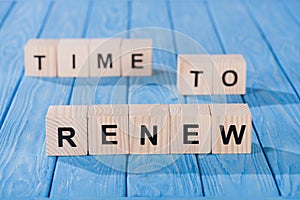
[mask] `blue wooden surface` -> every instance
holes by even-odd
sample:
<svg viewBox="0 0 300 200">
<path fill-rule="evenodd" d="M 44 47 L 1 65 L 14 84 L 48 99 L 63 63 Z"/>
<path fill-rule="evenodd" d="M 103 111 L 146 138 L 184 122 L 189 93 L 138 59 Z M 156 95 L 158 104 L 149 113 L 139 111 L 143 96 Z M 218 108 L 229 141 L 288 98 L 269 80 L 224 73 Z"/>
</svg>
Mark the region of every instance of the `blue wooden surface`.
<svg viewBox="0 0 300 200">
<path fill-rule="evenodd" d="M 252 146 L 254 153 L 247 155 L 220 155 L 198 156 L 198 160 L 203 182 L 205 196 L 225 196 L 232 195 L 236 196 L 244 194 L 245 195 L 269 196 L 277 193 L 275 183 L 255 134 L 255 130 L 253 130 L 253 142 Z M 226 53 L 222 46 L 222 44 L 218 43 L 217 33 L 214 33 L 213 24 L 210 19 L 210 11 L 207 11 L 207 7 L 204 2 L 198 2 L 197 6 L 191 5 L 186 5 L 185 1 L 176 1 L 171 4 L 173 22 L 175 30 L 186 33 L 189 36 L 193 38 L 206 49 L 207 53 Z M 204 102 L 208 103 L 215 102 L 229 103 L 236 102 L 242 103 L 243 101 L 242 96 L 231 96 L 208 99 L 200 95 L 197 100 L 200 102 Z M 185 44 L 182 45 L 177 45 L 178 51 L 190 51 L 195 45 L 188 46 Z M 201 19 L 201 22 L 197 23 L 193 26 L 190 26 L 188 22 L 193 20 L 195 18 Z M 188 96 L 187 101 L 190 102 L 194 102 L 195 100 Z M 199 33 L 200 29 L 207 30 Z M 175 41 L 179 44 L 181 41 Z"/>
<path fill-rule="evenodd" d="M 300 28 L 299 1 L 294 0 L 282 1 L 246 1 L 233 0 L 193 1 L 171 0 L 151 2 L 142 0 L 118 1 L 91 0 L 87 1 L 31 1 L 0 1 L 0 197 L 51 197 L 55 198 L 82 197 L 186 197 L 263 196 L 300 198 L 300 108 L 299 104 L 300 90 L 299 61 Z M 195 102 L 245 102 L 249 104 L 253 117 L 253 152 L 249 155 L 207 155 L 101 156 L 71 157 L 47 157 L 45 153 L 45 116 L 49 105 L 71 104 L 130 103 L 193 103 Z M 24 76 L 23 47 L 29 38 L 113 37 L 152 38 L 154 42 L 153 62 L 154 75 L 150 77 L 83 79 L 31 78 Z M 198 53 L 203 51 L 195 44 L 199 43 L 207 53 L 240 53 L 245 56 L 247 63 L 247 95 L 208 97 L 201 96 L 187 97 L 178 95 L 176 88 L 176 53 Z M 167 28 L 163 30 L 151 28 L 135 30 L 130 29 L 153 27 Z M 170 32 L 175 30 L 181 33 Z"/>
</svg>

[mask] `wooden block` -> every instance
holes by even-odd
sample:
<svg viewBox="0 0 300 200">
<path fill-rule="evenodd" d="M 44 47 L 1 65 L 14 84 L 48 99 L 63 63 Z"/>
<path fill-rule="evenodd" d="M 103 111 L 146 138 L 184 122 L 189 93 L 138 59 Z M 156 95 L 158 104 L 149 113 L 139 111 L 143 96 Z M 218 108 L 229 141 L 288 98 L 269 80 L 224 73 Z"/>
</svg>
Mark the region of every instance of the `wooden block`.
<svg viewBox="0 0 300 200">
<path fill-rule="evenodd" d="M 26 76 L 32 76 L 49 77 L 53 77 L 57 76 L 57 61 L 56 50 L 58 42 L 58 40 L 46 39 L 32 39 L 27 42 L 27 43 L 24 48 L 25 50 L 25 56 L 24 54 L 25 62 L 25 72 Z"/>
<path fill-rule="evenodd" d="M 89 72 L 91 77 L 112 76 L 121 76 L 121 39 L 113 38 L 109 39 L 92 39 L 90 40 L 89 51 L 89 59 L 90 67 Z"/>
<path fill-rule="evenodd" d="M 251 153 L 252 133 L 252 119 L 250 110 L 247 104 L 211 104 L 210 108 L 212 115 L 212 154 L 232 154 Z"/>
<path fill-rule="evenodd" d="M 90 155 L 109 154 L 129 154 L 129 148 L 128 125 L 128 105 L 116 105 L 97 105 L 89 106 L 88 119 L 88 139 L 89 153 Z"/>
<path fill-rule="evenodd" d="M 171 154 L 186 154 L 191 153 L 195 154 L 206 153 L 211 153 L 211 116 L 209 106 L 205 104 L 169 104 L 170 116 L 170 132 Z"/>
<path fill-rule="evenodd" d="M 87 106 L 50 106 L 46 118 L 46 147 L 47 155 L 60 156 L 83 155 L 87 155 Z"/>
<path fill-rule="evenodd" d="M 121 47 L 122 51 L 121 63 L 122 67 L 121 72 L 122 70 L 122 76 L 151 76 L 152 74 L 152 40 L 148 39 L 124 39 L 123 38 Z"/>
<path fill-rule="evenodd" d="M 212 94 L 213 86 L 213 63 L 208 55 L 178 55 L 177 68 L 178 66 L 177 73 L 177 85 L 179 94 L 184 95 L 208 95 Z"/>
<path fill-rule="evenodd" d="M 129 105 L 129 136 L 130 150 L 130 154 L 165 154 L 169 153 L 169 118 L 168 105 L 150 104 L 145 104 L 141 105 L 138 104 L 134 105 Z"/>
<path fill-rule="evenodd" d="M 88 57 L 89 49 L 89 39 L 60 39 L 57 48 L 57 54 L 58 76 L 61 77 L 88 77 L 89 75 L 89 61 Z"/>
<path fill-rule="evenodd" d="M 214 81 L 213 86 L 213 93 L 216 94 L 245 94 L 246 92 L 246 63 L 244 57 L 241 55 L 210 55 L 212 60 L 213 60 L 215 68 L 213 76 Z"/>
</svg>

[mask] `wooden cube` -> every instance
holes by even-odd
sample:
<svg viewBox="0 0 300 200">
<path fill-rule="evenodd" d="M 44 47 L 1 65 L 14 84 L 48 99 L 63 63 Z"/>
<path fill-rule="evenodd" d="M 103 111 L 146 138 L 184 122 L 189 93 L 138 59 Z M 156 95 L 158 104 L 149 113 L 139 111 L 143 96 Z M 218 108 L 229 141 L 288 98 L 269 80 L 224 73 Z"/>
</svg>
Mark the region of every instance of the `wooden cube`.
<svg viewBox="0 0 300 200">
<path fill-rule="evenodd" d="M 50 106 L 46 118 L 46 149 L 47 155 L 52 156 L 60 156 L 83 155 L 87 155 L 87 106 Z"/>
<path fill-rule="evenodd" d="M 88 77 L 89 75 L 89 61 L 88 57 L 89 51 L 89 39 L 60 39 L 57 48 L 57 56 L 58 72 L 58 76 L 61 77 Z"/>
<path fill-rule="evenodd" d="M 209 106 L 205 104 L 169 104 L 170 116 L 170 132 L 171 154 L 186 154 L 191 153 L 196 154 L 211 153 L 211 117 L 210 113 Z"/>
<path fill-rule="evenodd" d="M 89 63 L 90 67 L 89 72 L 91 77 L 112 76 L 121 76 L 121 39 L 114 38 L 111 38 L 107 39 L 92 39 L 90 40 L 89 51 Z"/>
<path fill-rule="evenodd" d="M 129 148 L 128 125 L 128 105 L 95 105 L 89 106 L 88 119 L 88 139 L 89 153 L 90 155 L 117 154 L 129 154 Z"/>
<path fill-rule="evenodd" d="M 177 85 L 179 94 L 184 95 L 208 95 L 212 94 L 213 86 L 213 63 L 208 55 L 178 55 L 177 68 Z"/>
<path fill-rule="evenodd" d="M 211 55 L 211 59 L 213 60 L 214 64 L 216 70 L 213 72 L 215 72 L 213 76 L 214 83 L 213 84 L 213 93 L 216 94 L 245 94 L 246 92 L 246 63 L 244 57 L 241 55 Z"/>
<path fill-rule="evenodd" d="M 252 119 L 250 110 L 247 104 L 211 104 L 210 108 L 212 115 L 212 154 L 234 154 L 251 153 L 252 133 Z"/>
<path fill-rule="evenodd" d="M 134 105 L 129 105 L 129 136 L 130 150 L 130 154 L 165 154 L 169 153 L 169 118 L 168 105 L 149 104 L 145 104 L 141 105 L 138 104 Z"/>
<path fill-rule="evenodd" d="M 122 41 L 121 50 L 122 48 L 121 63 L 122 67 L 121 72 L 122 70 L 122 76 L 151 76 L 152 74 L 152 40 L 148 39 L 123 39 Z"/>
<path fill-rule="evenodd" d="M 46 39 L 30 39 L 25 46 L 25 56 L 24 54 L 25 62 L 25 72 L 26 76 L 52 77 L 58 76 L 57 75 L 57 59 L 56 50 L 58 42 L 58 40 Z"/>
</svg>

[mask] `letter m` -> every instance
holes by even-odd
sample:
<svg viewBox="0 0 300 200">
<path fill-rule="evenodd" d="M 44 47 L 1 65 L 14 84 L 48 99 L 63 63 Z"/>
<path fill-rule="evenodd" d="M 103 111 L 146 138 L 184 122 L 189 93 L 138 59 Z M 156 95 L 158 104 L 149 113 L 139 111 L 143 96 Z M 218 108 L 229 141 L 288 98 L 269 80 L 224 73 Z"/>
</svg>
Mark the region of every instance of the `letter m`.
<svg viewBox="0 0 300 200">
<path fill-rule="evenodd" d="M 223 142 L 224 145 L 228 145 L 232 134 L 233 133 L 235 141 L 236 144 L 239 145 L 241 144 L 242 140 L 246 127 L 246 125 L 242 125 L 238 136 L 237 130 L 235 125 L 231 125 L 230 124 L 229 129 L 226 136 L 225 131 L 224 125 L 219 125 L 220 130 Z"/>
<path fill-rule="evenodd" d="M 98 68 L 101 68 L 101 63 L 103 64 L 103 68 L 107 68 L 107 67 L 109 63 L 109 67 L 112 68 L 112 54 L 107 54 L 106 60 L 103 59 L 102 54 L 98 54 Z"/>
</svg>

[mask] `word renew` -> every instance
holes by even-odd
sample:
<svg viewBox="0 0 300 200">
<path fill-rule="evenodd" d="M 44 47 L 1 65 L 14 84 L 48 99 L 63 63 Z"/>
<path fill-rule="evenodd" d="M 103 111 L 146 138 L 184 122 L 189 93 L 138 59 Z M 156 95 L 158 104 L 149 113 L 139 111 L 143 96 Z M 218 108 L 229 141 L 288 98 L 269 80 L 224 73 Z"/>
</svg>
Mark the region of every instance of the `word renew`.
<svg viewBox="0 0 300 200">
<path fill-rule="evenodd" d="M 251 153 L 252 133 L 252 119 L 250 110 L 247 104 L 148 104 L 117 104 L 111 105 L 71 106 L 50 106 L 46 118 L 46 143 L 47 155 L 51 156 L 90 155 L 127 154 L 238 154 Z"/>
</svg>

